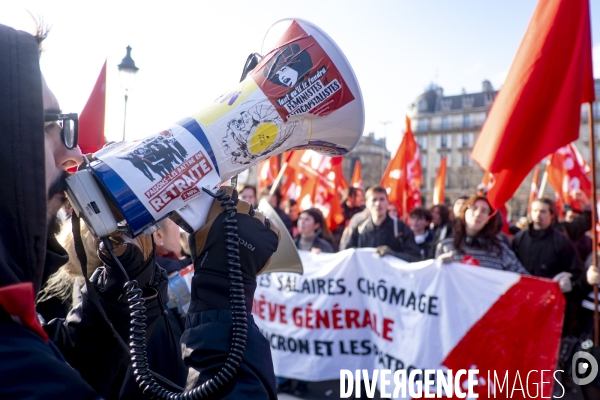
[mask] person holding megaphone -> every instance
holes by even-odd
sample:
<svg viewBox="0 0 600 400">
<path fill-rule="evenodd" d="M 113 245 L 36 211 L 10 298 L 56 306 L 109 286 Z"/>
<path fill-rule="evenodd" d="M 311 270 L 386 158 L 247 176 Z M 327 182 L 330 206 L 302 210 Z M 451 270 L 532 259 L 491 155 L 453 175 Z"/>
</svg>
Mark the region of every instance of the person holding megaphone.
<svg viewBox="0 0 600 400">
<path fill-rule="evenodd" d="M 40 72 L 38 46 L 45 36 L 42 31 L 36 37 L 0 24 L 0 92 L 2 106 L 0 110 L 0 160 L 3 172 L 0 176 L 0 358 L 0 398 L 56 399 L 141 398 L 141 393 L 123 392 L 123 384 L 132 370 L 147 391 L 161 393 L 156 381 L 170 390 L 177 391 L 147 371 L 143 347 L 164 307 L 166 276 L 154 261 L 154 244 L 151 236 L 139 235 L 134 239 L 117 232 L 99 244 L 98 254 L 104 265 L 96 270 L 82 291 L 82 301 L 73 307 L 67 317 L 43 323 L 38 320 L 34 307 L 34 299 L 48 276 L 69 258 L 54 239 L 55 215 L 65 199 L 66 170 L 80 163 L 83 158 L 77 144 L 77 129 L 69 129 L 73 114 L 61 114 L 56 98 L 46 85 Z M 204 226 L 191 237 L 192 257 L 197 271 L 192 283 L 192 299 L 181 344 L 188 373 L 185 389 L 198 388 L 198 397 L 276 399 L 275 382 L 269 344 L 254 324 L 250 312 L 257 274 L 267 265 L 278 244 L 279 232 L 274 223 L 238 198 L 235 190 L 228 188 L 217 193 Z M 143 305 L 145 317 L 131 318 L 129 305 L 135 310 Z M 250 245 L 236 247 L 233 237 Z M 85 260 L 84 252 L 78 251 L 79 258 Z M 127 283 L 128 293 L 124 295 L 123 286 Z M 232 285 L 231 273 L 238 278 Z M 133 369 L 131 357 L 138 361 Z M 207 383 L 216 375 L 215 383 Z M 233 232 L 236 225 L 239 238 Z"/>
</svg>

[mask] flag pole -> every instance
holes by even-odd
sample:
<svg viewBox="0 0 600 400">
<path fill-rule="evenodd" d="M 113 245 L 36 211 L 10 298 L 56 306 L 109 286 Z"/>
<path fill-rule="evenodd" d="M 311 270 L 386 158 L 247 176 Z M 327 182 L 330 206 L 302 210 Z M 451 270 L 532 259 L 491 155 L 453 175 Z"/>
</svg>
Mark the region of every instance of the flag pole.
<svg viewBox="0 0 600 400">
<path fill-rule="evenodd" d="M 597 204 L 596 181 L 595 147 L 594 126 L 593 119 L 594 121 L 592 102 L 588 102 L 588 120 L 589 130 L 590 152 L 590 161 L 592 176 L 592 205 L 591 209 L 592 219 L 592 231 L 593 249 L 592 256 L 593 258 L 592 265 L 598 268 L 598 254 L 597 250 L 598 246 L 597 229 L 596 231 L 597 219 Z M 594 297 L 594 314 L 593 318 L 594 326 L 594 346 L 599 346 L 599 316 L 598 309 L 599 305 L 598 296 L 598 284 L 593 285 Z"/>
<path fill-rule="evenodd" d="M 291 153 L 286 159 L 281 167 L 279 172 L 276 178 L 271 187 L 271 189 L 269 193 L 269 199 L 273 196 L 282 179 L 286 169 L 288 165 L 288 162 L 291 156 Z"/>
<path fill-rule="evenodd" d="M 546 165 L 538 191 L 538 198 L 542 198 L 547 183 L 548 175 L 548 164 L 550 164 L 552 159 L 552 155 L 549 155 L 547 160 Z"/>
</svg>

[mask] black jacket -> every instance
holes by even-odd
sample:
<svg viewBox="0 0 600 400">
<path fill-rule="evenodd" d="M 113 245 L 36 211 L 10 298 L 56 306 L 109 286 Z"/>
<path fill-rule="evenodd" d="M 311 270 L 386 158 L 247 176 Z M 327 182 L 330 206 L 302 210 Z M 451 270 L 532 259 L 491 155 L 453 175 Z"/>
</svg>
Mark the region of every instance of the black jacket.
<svg viewBox="0 0 600 400">
<path fill-rule="evenodd" d="M 313 248 L 317 248 L 321 250 L 322 252 L 327 253 L 333 253 L 334 251 L 333 247 L 330 242 L 320 237 L 316 236 L 315 237 L 311 246 L 311 250 Z M 297 249 L 300 250 L 300 244 L 299 244 L 301 239 L 300 234 L 294 241 Z"/>
<path fill-rule="evenodd" d="M 395 256 L 406 261 L 411 262 L 422 260 L 420 251 L 415 241 L 413 232 L 405 223 L 400 220 L 386 216 L 386 218 L 379 226 L 375 226 L 370 215 L 368 218 L 352 230 L 351 238 L 346 248 L 358 248 L 377 247 L 385 245 L 389 247 L 396 253 Z"/>
<path fill-rule="evenodd" d="M 534 230 L 531 224 L 528 229 L 522 230 L 515 235 L 512 246 L 513 250 L 523 265 L 532 275 L 547 278 L 552 278 L 561 272 L 569 272 L 573 274 L 572 280 L 575 281 L 579 279 L 582 271 L 573 245 L 570 240 L 553 226 L 543 230 Z"/>
</svg>

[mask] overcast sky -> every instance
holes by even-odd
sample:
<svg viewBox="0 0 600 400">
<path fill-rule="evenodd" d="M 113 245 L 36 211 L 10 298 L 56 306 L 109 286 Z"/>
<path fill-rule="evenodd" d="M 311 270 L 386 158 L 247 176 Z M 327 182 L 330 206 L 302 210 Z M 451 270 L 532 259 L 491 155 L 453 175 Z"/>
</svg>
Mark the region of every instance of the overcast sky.
<svg viewBox="0 0 600 400">
<path fill-rule="evenodd" d="M 66 112 L 81 112 L 104 61 L 108 57 L 107 132 L 108 139 L 118 139 L 122 136 L 123 113 L 123 92 L 119 84 L 117 66 L 125 54 L 125 46 L 133 46 L 132 56 L 139 68 L 135 89 L 130 95 L 127 126 L 127 137 L 136 138 L 155 133 L 187 115 L 195 112 L 237 84 L 248 53 L 261 51 L 262 40 L 271 24 L 282 18 L 297 17 L 311 21 L 323 29 L 341 48 L 355 71 L 364 97 L 366 112 L 365 134 L 373 130 L 378 138 L 387 134 L 389 149 L 394 153 L 399 143 L 407 106 L 432 82 L 442 86 L 446 95 L 480 91 L 483 79 L 489 79 L 495 88 L 501 87 L 537 2 L 533 0 L 393 1 L 324 0 L 287 2 L 277 1 L 107 1 L 101 2 L 20 0 L 0 3 L 0 23 L 31 31 L 31 19 L 25 10 L 42 17 L 52 28 L 41 63 L 47 81 Z M 600 77 L 600 7 L 597 0 L 591 6 L 595 78 Z M 392 121 L 385 129 L 384 121 Z"/>
</svg>

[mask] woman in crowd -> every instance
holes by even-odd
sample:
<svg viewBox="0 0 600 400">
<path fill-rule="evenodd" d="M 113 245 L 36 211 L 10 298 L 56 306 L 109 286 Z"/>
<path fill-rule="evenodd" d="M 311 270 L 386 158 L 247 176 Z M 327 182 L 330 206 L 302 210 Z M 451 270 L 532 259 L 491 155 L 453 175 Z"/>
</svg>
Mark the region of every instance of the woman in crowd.
<svg viewBox="0 0 600 400">
<path fill-rule="evenodd" d="M 497 238 L 498 226 L 493 210 L 486 198 L 481 196 L 474 196 L 467 200 L 461 208 L 461 212 L 454 225 L 452 236 L 441 241 L 437 246 L 435 257 L 443 263 L 459 262 L 508 271 L 529 275 L 510 248 Z"/>
<path fill-rule="evenodd" d="M 328 253 L 333 253 L 334 251 L 331 243 L 332 239 L 332 235 L 327 226 L 323 215 L 319 209 L 312 208 L 302 212 L 298 218 L 298 234 L 295 241 L 297 249 L 311 251 L 317 253 L 323 252 Z"/>
</svg>

